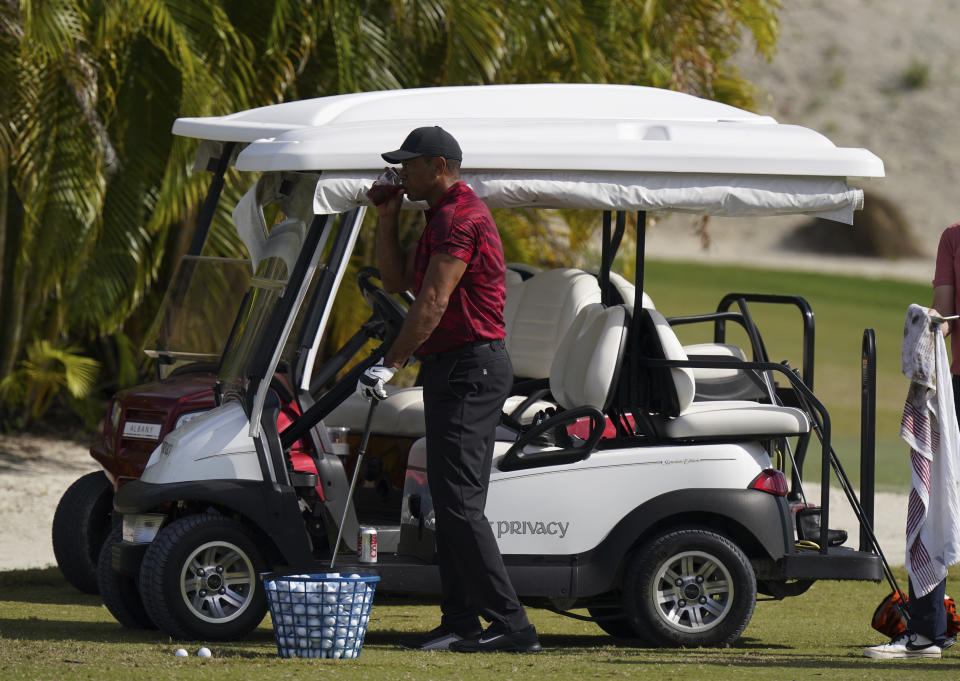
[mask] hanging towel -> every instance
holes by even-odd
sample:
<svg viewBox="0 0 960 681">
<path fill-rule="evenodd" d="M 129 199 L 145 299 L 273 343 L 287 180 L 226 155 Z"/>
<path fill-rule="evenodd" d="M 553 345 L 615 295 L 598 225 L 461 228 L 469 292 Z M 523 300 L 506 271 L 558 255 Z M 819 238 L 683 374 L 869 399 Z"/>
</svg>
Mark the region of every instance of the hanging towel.
<svg viewBox="0 0 960 681">
<path fill-rule="evenodd" d="M 946 577 L 948 567 L 960 560 L 960 496 L 957 485 L 960 480 L 960 444 L 949 365 L 943 336 L 938 324 L 931 327 L 926 308 L 913 304 L 908 307 L 905 323 L 902 352 L 902 372 L 911 381 L 901 424 L 901 436 L 910 447 L 911 481 L 906 532 L 906 568 L 915 592 L 919 596 L 926 595 Z"/>
</svg>

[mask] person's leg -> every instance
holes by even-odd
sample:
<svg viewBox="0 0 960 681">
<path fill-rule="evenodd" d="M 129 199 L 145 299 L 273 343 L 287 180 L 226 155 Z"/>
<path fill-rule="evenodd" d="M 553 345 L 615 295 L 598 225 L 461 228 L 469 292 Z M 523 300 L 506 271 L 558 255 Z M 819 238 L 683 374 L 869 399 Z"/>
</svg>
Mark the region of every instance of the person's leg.
<svg viewBox="0 0 960 681">
<path fill-rule="evenodd" d="M 956 375 L 952 375 L 952 384 L 954 397 L 955 407 L 958 422 L 960 422 L 960 376 Z"/>
<path fill-rule="evenodd" d="M 471 590 L 464 584 L 457 566 L 455 545 L 449 540 L 455 529 L 445 522 L 438 510 L 449 503 L 445 497 L 446 486 L 439 484 L 443 477 L 443 470 L 436 465 L 441 456 L 430 453 L 443 451 L 446 443 L 445 434 L 447 418 L 446 413 L 451 405 L 448 383 L 449 374 L 456 360 L 429 359 L 424 362 L 420 375 L 422 380 L 426 431 L 428 482 L 435 514 L 435 536 L 437 559 L 441 585 L 441 628 L 465 636 L 475 636 L 481 629 L 477 610 L 472 604 L 470 597 Z"/>
<path fill-rule="evenodd" d="M 934 589 L 924 596 L 917 597 L 914 592 L 912 582 L 909 586 L 909 598 L 910 628 L 911 632 L 921 635 L 938 644 L 945 640 L 947 627 L 945 602 L 944 601 L 946 580 L 942 580 Z"/>
<path fill-rule="evenodd" d="M 487 620 L 501 625 L 506 632 L 525 630 L 530 624 L 510 582 L 489 523 L 484 513 L 493 451 L 495 429 L 500 417 L 500 410 L 512 382 L 512 368 L 504 349 L 493 351 L 485 347 L 450 362 L 445 395 L 433 390 L 429 402 L 425 396 L 425 413 L 428 419 L 427 463 L 429 483 L 437 521 L 438 555 L 443 583 L 442 604 L 445 618 L 458 616 L 468 604 Z"/>
</svg>

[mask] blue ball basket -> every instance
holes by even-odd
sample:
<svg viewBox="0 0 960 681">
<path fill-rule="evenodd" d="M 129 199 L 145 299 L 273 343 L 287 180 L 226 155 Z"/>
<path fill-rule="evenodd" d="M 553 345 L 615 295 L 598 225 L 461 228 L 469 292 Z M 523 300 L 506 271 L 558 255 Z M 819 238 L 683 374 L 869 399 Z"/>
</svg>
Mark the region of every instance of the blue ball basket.
<svg viewBox="0 0 960 681">
<path fill-rule="evenodd" d="M 354 574 L 342 577 L 339 573 L 283 575 L 275 573 L 262 574 L 279 654 L 283 658 L 332 658 L 347 659 L 356 658 L 361 651 L 378 576 Z"/>
</svg>

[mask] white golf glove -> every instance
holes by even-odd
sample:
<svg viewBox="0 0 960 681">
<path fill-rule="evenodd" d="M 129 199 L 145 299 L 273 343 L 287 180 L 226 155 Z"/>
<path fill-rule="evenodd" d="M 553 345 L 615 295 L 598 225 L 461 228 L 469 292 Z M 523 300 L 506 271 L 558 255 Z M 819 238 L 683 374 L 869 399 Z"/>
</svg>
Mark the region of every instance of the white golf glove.
<svg viewBox="0 0 960 681">
<path fill-rule="evenodd" d="M 389 382 L 397 371 L 395 368 L 383 366 L 383 359 L 381 358 L 376 365 L 369 367 L 360 378 L 358 382 L 356 391 L 366 400 L 373 398 L 378 400 L 382 400 L 386 398 L 385 383 Z"/>
</svg>

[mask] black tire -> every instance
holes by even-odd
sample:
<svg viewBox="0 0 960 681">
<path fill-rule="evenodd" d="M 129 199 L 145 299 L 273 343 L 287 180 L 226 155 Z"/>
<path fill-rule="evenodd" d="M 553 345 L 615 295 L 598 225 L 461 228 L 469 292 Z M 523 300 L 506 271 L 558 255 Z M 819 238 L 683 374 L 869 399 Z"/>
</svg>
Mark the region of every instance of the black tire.
<svg viewBox="0 0 960 681">
<path fill-rule="evenodd" d="M 97 572 L 100 550 L 110 530 L 113 493 L 113 489 L 103 470 L 83 475 L 65 491 L 57 506 L 52 523 L 52 541 L 55 557 L 59 568 L 68 582 L 83 592 L 94 594 L 99 592 Z"/>
<path fill-rule="evenodd" d="M 637 639 L 637 633 L 631 625 L 629 620 L 622 607 L 617 605 L 600 605 L 596 606 L 589 606 L 587 609 L 591 617 L 600 618 L 594 623 L 606 633 L 616 638 L 629 639 Z"/>
<path fill-rule="evenodd" d="M 132 629 L 153 629 L 157 628 L 147 611 L 141 599 L 136 579 L 114 572 L 112 565 L 112 546 L 122 540 L 122 525 L 117 525 L 111 529 L 101 548 L 98 562 L 97 575 L 100 594 L 107 609 L 124 627 Z"/>
<path fill-rule="evenodd" d="M 252 535 L 240 522 L 216 514 L 202 514 L 181 518 L 162 529 L 147 549 L 141 565 L 140 592 L 146 606 L 159 627 L 175 638 L 187 640 L 238 640 L 255 629 L 266 614 L 266 598 L 259 574 L 265 570 L 263 555 Z M 223 576 L 232 571 L 233 584 L 229 584 Z"/>
<path fill-rule="evenodd" d="M 630 561 L 625 572 L 623 585 L 624 607 L 631 625 L 638 635 L 658 645 L 670 647 L 727 646 L 738 639 L 750 621 L 755 606 L 757 593 L 756 577 L 748 559 L 741 549 L 724 536 L 705 529 L 685 529 L 668 532 L 655 538 L 637 552 Z"/>
</svg>

